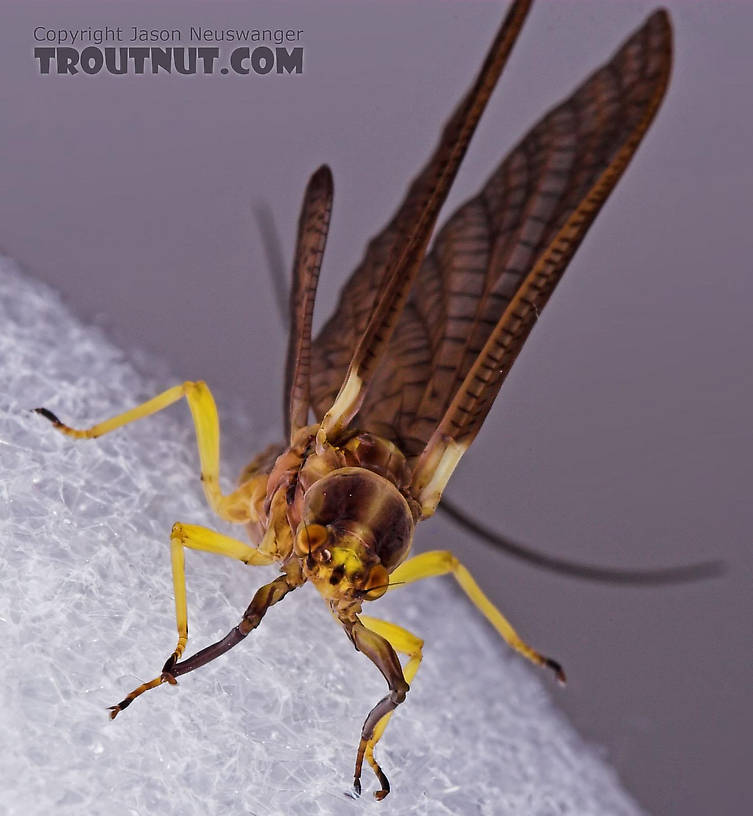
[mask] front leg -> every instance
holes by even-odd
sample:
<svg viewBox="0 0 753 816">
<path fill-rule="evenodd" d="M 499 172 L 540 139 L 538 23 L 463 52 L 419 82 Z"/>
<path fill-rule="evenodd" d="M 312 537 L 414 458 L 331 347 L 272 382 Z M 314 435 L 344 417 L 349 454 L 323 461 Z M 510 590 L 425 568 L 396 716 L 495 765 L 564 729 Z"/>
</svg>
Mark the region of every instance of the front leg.
<svg viewBox="0 0 753 816">
<path fill-rule="evenodd" d="M 387 681 L 390 692 L 374 706 L 367 716 L 363 725 L 356 760 L 354 776 L 354 789 L 357 795 L 361 793 L 361 784 L 360 780 L 363 761 L 367 748 L 374 738 L 378 724 L 404 701 L 410 687 L 405 679 L 400 662 L 394 649 L 388 640 L 365 626 L 355 615 L 352 620 L 346 619 L 341 621 L 348 635 L 358 650 L 365 654 L 378 668 Z M 382 800 L 390 791 L 389 781 L 374 758 L 371 764 L 382 788 L 374 794 L 378 800 Z"/>
<path fill-rule="evenodd" d="M 185 649 L 188 637 L 188 631 L 184 547 L 237 559 L 248 565 L 267 565 L 273 562 L 274 558 L 265 553 L 242 542 L 201 526 L 175 523 L 171 533 L 171 557 L 175 602 L 175 608 L 178 637 L 176 648 L 166 662 L 159 676 L 135 689 L 116 705 L 109 707 L 113 719 L 141 694 L 166 682 L 175 683 L 174 670 Z"/>
<path fill-rule="evenodd" d="M 259 625 L 267 610 L 305 582 L 305 578 L 295 564 L 286 567 L 283 575 L 263 586 L 256 592 L 240 623 L 223 638 L 182 661 L 173 665 L 168 672 L 163 675 L 168 682 L 175 683 L 175 678 L 193 671 L 210 662 L 228 651 L 240 642 Z"/>
<path fill-rule="evenodd" d="M 403 668 L 404 678 L 407 683 L 412 684 L 422 659 L 423 640 L 404 628 L 392 623 L 367 616 L 361 615 L 361 621 L 370 630 L 386 638 L 397 652 L 406 654 L 409 660 Z M 374 755 L 374 749 L 383 735 L 391 716 L 391 711 L 380 720 L 371 739 L 367 745 L 365 753 L 366 759 L 376 773 L 379 766 Z"/>
<path fill-rule="evenodd" d="M 252 631 L 257 627 L 269 607 L 280 601 L 291 591 L 295 589 L 304 582 L 299 575 L 286 573 L 257 590 L 240 623 L 219 641 L 201 650 L 186 660 L 176 663 L 172 656 L 168 661 L 160 676 L 138 687 L 117 705 L 110 708 L 112 719 L 137 697 L 146 691 L 164 683 L 177 684 L 176 678 L 197 669 L 220 656 L 242 641 Z"/>
<path fill-rule="evenodd" d="M 201 526 L 175 523 L 171 532 L 171 557 L 175 602 L 176 621 L 178 632 L 178 640 L 176 648 L 163 667 L 163 673 L 169 673 L 184 652 L 188 636 L 188 629 L 184 549 L 189 548 L 237 559 L 248 565 L 268 565 L 274 562 L 274 557 L 256 548 L 250 546 L 238 540 Z"/>
</svg>

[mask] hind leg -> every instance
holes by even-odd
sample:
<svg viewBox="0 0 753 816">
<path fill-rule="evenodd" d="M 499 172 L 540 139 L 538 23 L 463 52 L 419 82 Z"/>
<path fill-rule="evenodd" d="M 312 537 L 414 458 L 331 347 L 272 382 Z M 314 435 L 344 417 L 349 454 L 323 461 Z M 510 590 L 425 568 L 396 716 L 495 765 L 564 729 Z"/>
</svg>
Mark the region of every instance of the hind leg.
<svg viewBox="0 0 753 816">
<path fill-rule="evenodd" d="M 36 408 L 36 412 L 48 419 L 61 432 L 75 439 L 93 439 L 108 433 L 137 420 L 159 412 L 185 397 L 187 401 L 193 418 L 201 466 L 201 480 L 208 503 L 219 517 L 229 522 L 243 523 L 257 520 L 254 511 L 255 500 L 265 491 L 266 476 L 256 476 L 228 495 L 222 494 L 219 485 L 220 447 L 220 429 L 216 404 L 209 388 L 203 381 L 188 381 L 167 390 L 155 397 L 123 413 L 85 429 L 75 429 L 61 422 L 55 414 L 45 408 Z"/>
</svg>

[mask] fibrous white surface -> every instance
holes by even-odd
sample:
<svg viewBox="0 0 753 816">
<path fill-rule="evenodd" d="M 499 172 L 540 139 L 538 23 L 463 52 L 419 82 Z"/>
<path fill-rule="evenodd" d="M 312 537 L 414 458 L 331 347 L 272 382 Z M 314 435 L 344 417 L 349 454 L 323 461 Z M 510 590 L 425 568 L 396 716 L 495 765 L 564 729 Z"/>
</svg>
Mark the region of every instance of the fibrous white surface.
<svg viewBox="0 0 753 816">
<path fill-rule="evenodd" d="M 188 410 L 182 405 L 98 440 L 77 442 L 64 437 L 29 409 L 44 405 L 79 427 L 113 415 L 173 383 L 148 381 L 98 330 L 80 325 L 49 289 L 23 276 L 9 260 L 0 260 L 0 625 L 3 658 L 0 662 L 0 812 L 11 814 L 103 814 L 129 816 L 212 814 L 517 814 L 627 815 L 640 812 L 611 771 L 553 707 L 543 684 L 548 680 L 511 653 L 447 578 L 428 581 L 394 593 L 368 607 L 369 614 L 398 622 L 425 638 L 424 660 L 407 700 L 394 717 L 378 752 L 394 790 L 383 804 L 369 795 L 376 787 L 369 768 L 364 769 L 364 797 L 349 798 L 353 762 L 363 717 L 386 689 L 378 671 L 351 647 L 313 588 L 305 586 L 272 609 L 251 638 L 209 666 L 146 694 L 111 723 L 104 710 L 141 682 L 156 675 L 176 642 L 167 536 L 174 520 L 218 527 L 204 503 Z M 275 573 L 189 551 L 187 561 L 190 632 L 189 653 L 221 637 L 238 622 L 255 589 Z M 250 445 L 244 456 L 224 460 L 223 475 L 230 478 L 254 452 Z"/>
</svg>

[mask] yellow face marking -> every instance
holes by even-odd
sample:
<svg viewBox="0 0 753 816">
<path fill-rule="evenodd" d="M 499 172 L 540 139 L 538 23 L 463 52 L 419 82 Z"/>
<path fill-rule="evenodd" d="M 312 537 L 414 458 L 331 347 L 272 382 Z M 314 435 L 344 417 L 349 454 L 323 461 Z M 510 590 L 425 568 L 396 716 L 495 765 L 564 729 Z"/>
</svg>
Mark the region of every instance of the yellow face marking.
<svg viewBox="0 0 753 816">
<path fill-rule="evenodd" d="M 380 563 L 376 563 L 357 547 L 335 545 L 325 546 L 311 552 L 312 563 L 304 563 L 304 572 L 325 599 L 342 599 L 354 596 L 367 600 L 374 600 L 381 596 L 388 588 L 389 578 L 387 571 Z"/>
</svg>

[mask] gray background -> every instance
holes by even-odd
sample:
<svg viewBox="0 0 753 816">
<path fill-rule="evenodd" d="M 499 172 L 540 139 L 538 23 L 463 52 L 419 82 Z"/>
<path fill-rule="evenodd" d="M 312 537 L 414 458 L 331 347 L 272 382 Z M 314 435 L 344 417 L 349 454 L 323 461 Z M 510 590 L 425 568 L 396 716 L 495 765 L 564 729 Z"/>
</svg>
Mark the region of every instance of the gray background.
<svg viewBox="0 0 753 816">
<path fill-rule="evenodd" d="M 450 494 L 490 524 L 552 553 L 614 566 L 666 565 L 719 555 L 729 562 L 726 577 L 700 585 L 657 589 L 605 588 L 551 575 L 505 560 L 440 519 L 419 532 L 419 547 L 455 547 L 530 643 L 562 659 L 571 681 L 567 689 L 550 691 L 586 737 L 601 745 L 641 804 L 657 814 L 743 813 L 750 765 L 751 598 L 751 330 L 751 99 L 753 9 L 748 3 L 668 2 L 676 33 L 676 64 L 667 100 L 634 163 L 601 214 L 536 329 L 473 449 L 452 481 Z M 50 2 L 2 4 L 0 96 L 0 247 L 63 292 L 81 316 L 102 321 L 123 344 L 157 350 L 180 378 L 206 378 L 219 394 L 221 413 L 237 399 L 251 404 L 265 437 L 278 421 L 284 340 L 251 207 L 264 202 L 274 213 L 289 261 L 300 194 L 311 170 L 326 160 L 335 172 L 336 200 L 318 315 L 328 314 L 340 282 L 358 260 L 366 240 L 387 218 L 473 73 L 503 12 L 498 2 L 244 3 L 66 3 L 64 9 Z M 297 26 L 305 30 L 306 70 L 304 77 L 40 77 L 31 56 L 33 25 Z M 653 7 L 645 2 L 538 2 L 472 146 L 449 206 L 467 197 L 530 124 L 610 54 Z"/>
</svg>

